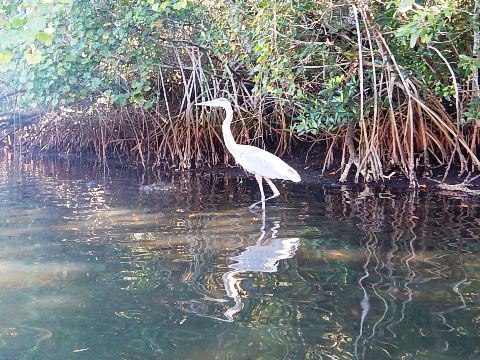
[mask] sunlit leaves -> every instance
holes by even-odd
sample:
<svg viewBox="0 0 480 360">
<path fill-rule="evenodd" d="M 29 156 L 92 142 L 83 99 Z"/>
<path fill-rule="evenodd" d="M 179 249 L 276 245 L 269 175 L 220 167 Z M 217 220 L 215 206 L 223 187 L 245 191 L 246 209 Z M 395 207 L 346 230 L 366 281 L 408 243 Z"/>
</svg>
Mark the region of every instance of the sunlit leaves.
<svg viewBox="0 0 480 360">
<path fill-rule="evenodd" d="M 53 41 L 54 35 L 49 33 L 48 33 L 44 31 L 39 31 L 41 32 L 38 32 L 36 37 L 37 39 L 38 40 L 44 43 L 51 43 L 52 39 Z"/>
<path fill-rule="evenodd" d="M 162 12 L 166 10 L 166 9 L 170 7 L 175 10 L 182 10 L 187 8 L 189 4 L 188 5 L 188 1 L 183 0 L 176 2 L 176 3 L 169 0 L 161 1 L 162 2 L 157 2 L 154 0 L 147 0 L 147 3 L 151 5 L 151 9 L 155 12 Z"/>
<path fill-rule="evenodd" d="M 0 64 L 4 64 L 10 62 L 12 59 L 14 55 L 12 51 L 5 50 L 7 51 L 0 51 Z"/>
<path fill-rule="evenodd" d="M 172 8 L 175 10 L 180 10 L 185 9 L 188 5 L 188 1 L 186 0 L 180 0 L 178 1 L 172 5 Z"/>
<path fill-rule="evenodd" d="M 402 5 L 404 12 L 409 9 L 409 17 L 408 21 L 396 30 L 396 36 L 400 38 L 408 38 L 410 48 L 414 48 L 420 38 L 422 44 L 427 44 L 435 38 L 448 36 L 449 32 L 453 30 L 451 26 L 450 20 L 454 14 L 461 14 L 465 12 L 460 9 L 457 1 L 449 0 L 436 0 L 429 6 L 422 6 L 417 4 L 413 9 L 411 5 L 415 3 L 407 0 L 402 0 L 399 5 L 399 12 Z"/>
<path fill-rule="evenodd" d="M 110 90 L 110 95 L 101 98 L 117 104 L 131 104 L 135 106 L 150 107 L 157 98 L 151 83 L 156 81 L 156 72 L 164 50 L 157 38 L 164 36 L 174 36 L 178 30 L 182 31 L 182 20 L 192 21 L 192 2 L 171 0 L 143 0 L 129 2 L 82 0 L 64 1 L 63 11 L 52 11 L 59 4 L 58 0 L 48 1 L 45 6 L 37 0 L 28 0 L 34 2 L 27 6 L 39 6 L 35 10 L 21 11 L 11 8 L 16 29 L 9 25 L 0 29 L 0 51 L 9 51 L 3 55 L 3 61 L 13 61 L 17 62 L 12 86 L 25 90 L 25 101 L 35 101 L 38 105 L 51 106 L 61 105 L 78 101 L 95 101 L 95 97 Z"/>
<path fill-rule="evenodd" d="M 33 51 L 31 49 L 36 46 L 35 43 L 51 44 L 54 37 L 53 33 L 47 25 L 56 15 L 58 11 L 62 10 L 69 1 L 65 0 L 56 1 L 30 0 L 16 3 L 15 6 L 9 6 L 4 4 L 0 9 L 0 50 L 7 52 L 15 49 L 24 54 L 23 60 L 30 65 L 38 64 L 41 60 L 42 56 L 41 50 Z M 4 57 L 4 63 L 14 60 L 13 57 Z M 18 61 L 22 61 L 22 58 L 17 58 Z"/>
<path fill-rule="evenodd" d="M 223 63 L 232 64 L 243 77 L 253 83 L 249 90 L 262 94 L 289 99 L 303 105 L 308 104 L 318 116 L 321 105 L 313 106 L 308 97 L 314 97 L 330 111 L 338 108 L 340 116 L 321 115 L 318 119 L 333 124 L 342 122 L 354 113 L 353 108 L 358 107 L 358 98 L 350 94 L 352 79 L 344 79 L 331 88 L 331 80 L 342 74 L 357 75 L 358 68 L 348 65 L 358 62 L 358 51 L 355 32 L 349 5 L 343 1 L 334 6 L 312 0 L 293 2 L 286 0 L 241 0 L 234 2 L 197 2 L 190 0 L 141 0 L 132 2 L 76 0 L 72 2 L 30 0 L 29 11 L 18 11 L 15 6 L 6 11 L 8 22 L 0 27 L 0 62 L 23 62 L 16 71 L 27 69 L 36 75 L 21 86 L 31 86 L 31 93 L 41 99 L 52 101 L 52 93 L 59 92 L 59 103 L 93 99 L 99 94 L 110 93 L 104 98 L 115 103 L 148 106 L 156 95 L 152 89 L 165 50 L 158 45 L 165 39 L 173 38 L 187 28 L 193 34 L 189 41 L 198 41 Z M 468 12 L 461 12 L 457 1 L 450 0 L 437 0 L 429 2 L 406 0 L 390 0 L 386 2 L 376 2 L 372 9 L 378 11 L 373 15 L 382 20 L 377 22 L 385 32 L 385 38 L 407 76 L 417 76 L 424 85 L 445 97 L 450 95 L 449 83 L 435 74 L 422 57 L 432 57 L 425 49 L 429 42 L 446 43 L 460 39 L 459 34 L 468 34 L 462 24 L 468 23 Z M 459 71 L 468 74 L 477 59 L 466 54 L 469 50 L 454 43 L 460 56 Z M 452 51 L 445 55 L 454 62 L 459 60 Z M 195 23 L 195 16 L 208 16 L 208 20 Z M 54 10 L 60 3 L 68 3 L 62 11 Z M 365 37 L 365 53 L 368 58 L 369 46 Z M 42 5 L 32 10 L 32 4 Z M 367 84 L 370 75 L 365 73 Z"/>
<path fill-rule="evenodd" d="M 397 10 L 401 13 L 404 13 L 412 9 L 413 4 L 415 4 L 415 0 L 400 0 L 398 6 Z"/>
<path fill-rule="evenodd" d="M 28 23 L 27 19 L 23 18 L 16 16 L 18 17 L 14 17 L 10 22 L 10 26 L 14 29 L 18 29 L 21 28 Z"/>
<path fill-rule="evenodd" d="M 170 2 L 168 1 L 163 1 L 160 5 L 159 9 L 163 11 L 164 10 L 169 6 Z"/>
<path fill-rule="evenodd" d="M 479 68 L 480 68 L 480 57 L 476 57 L 470 56 L 463 54 L 462 53 L 459 57 L 459 64 L 458 62 L 459 67 L 463 68 L 463 69 L 467 70 L 467 75 L 471 74 L 474 67 Z"/>
</svg>

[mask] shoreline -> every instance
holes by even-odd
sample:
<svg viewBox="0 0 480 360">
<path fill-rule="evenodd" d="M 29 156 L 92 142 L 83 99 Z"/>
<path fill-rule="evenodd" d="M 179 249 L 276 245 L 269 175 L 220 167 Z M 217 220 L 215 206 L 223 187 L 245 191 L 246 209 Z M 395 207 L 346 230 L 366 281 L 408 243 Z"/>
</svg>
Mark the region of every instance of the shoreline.
<svg viewBox="0 0 480 360">
<path fill-rule="evenodd" d="M 339 171 L 327 171 L 322 175 L 322 164 L 305 164 L 304 160 L 292 158 L 284 160 L 298 172 L 302 179 L 300 183 L 310 185 L 320 185 L 332 188 L 337 188 L 346 186 L 360 190 L 364 189 L 367 185 L 373 190 L 383 191 L 388 189 L 401 190 L 415 190 L 410 185 L 409 179 L 402 174 L 397 172 L 388 179 L 383 181 L 369 182 L 360 181 L 356 184 L 353 179 L 353 170 L 346 182 L 339 182 Z M 469 195 L 480 196 L 480 176 L 470 183 L 464 184 L 466 176 L 458 177 L 453 174 L 447 176 L 444 183 L 442 183 L 445 167 L 435 169 L 432 177 L 418 177 L 418 190 L 430 192 L 449 191 L 466 193 Z M 252 176 L 245 171 L 240 166 L 236 165 L 229 167 L 221 165 L 217 165 L 209 168 L 204 168 L 188 170 L 206 174 L 216 174 L 247 177 Z M 454 169 L 449 172 L 454 173 Z M 475 175 L 470 177 L 475 179 Z M 180 172 L 183 170 L 175 170 Z"/>
<path fill-rule="evenodd" d="M 339 182 L 339 163 L 336 172 L 332 169 L 322 174 L 323 164 L 310 159 L 317 157 L 322 158 L 321 153 L 317 156 L 313 156 L 306 162 L 304 156 L 294 157 L 283 157 L 284 161 L 298 171 L 302 179 L 300 183 L 310 185 L 320 185 L 332 188 L 347 186 L 353 189 L 363 190 L 368 185 L 373 191 L 398 190 L 413 190 L 407 177 L 398 172 L 382 181 L 363 182 L 361 178 L 357 184 L 353 179 L 356 168 L 352 168 L 346 182 Z M 445 167 L 434 168 L 432 177 L 418 177 L 418 190 L 430 192 L 441 191 L 451 191 L 480 197 L 480 175 L 475 173 L 471 177 L 473 181 L 464 184 L 465 176 L 459 177 L 455 175 L 457 169 L 452 169 L 442 185 Z M 185 170 L 165 167 L 165 172 L 195 172 L 201 174 L 214 174 L 230 176 L 254 177 L 238 165 L 216 165 L 208 167 Z M 48 158 L 60 160 L 69 159 L 73 160 L 102 162 L 96 155 L 72 154 L 65 155 L 58 152 L 50 152 L 48 153 L 23 154 L 22 159 L 32 161 Z M 107 163 L 113 166 L 120 164 L 121 167 L 140 170 L 145 168 L 140 164 L 127 159 L 121 159 L 117 157 L 107 156 Z M 10 158 L 7 154 L 14 156 L 12 152 L 0 152 L 0 161 Z M 162 168 L 149 166 L 145 169 L 154 170 Z"/>
</svg>

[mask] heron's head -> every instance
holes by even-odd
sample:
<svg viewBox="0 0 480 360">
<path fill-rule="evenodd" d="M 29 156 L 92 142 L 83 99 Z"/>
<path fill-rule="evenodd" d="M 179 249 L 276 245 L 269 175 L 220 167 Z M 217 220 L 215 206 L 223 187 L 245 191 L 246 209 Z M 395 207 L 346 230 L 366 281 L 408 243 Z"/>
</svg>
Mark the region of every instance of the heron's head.
<svg viewBox="0 0 480 360">
<path fill-rule="evenodd" d="M 201 106 L 220 107 L 225 109 L 229 107 L 231 107 L 230 101 L 228 99 L 221 97 L 223 98 L 218 98 L 210 101 L 200 102 L 194 105 Z"/>
</svg>

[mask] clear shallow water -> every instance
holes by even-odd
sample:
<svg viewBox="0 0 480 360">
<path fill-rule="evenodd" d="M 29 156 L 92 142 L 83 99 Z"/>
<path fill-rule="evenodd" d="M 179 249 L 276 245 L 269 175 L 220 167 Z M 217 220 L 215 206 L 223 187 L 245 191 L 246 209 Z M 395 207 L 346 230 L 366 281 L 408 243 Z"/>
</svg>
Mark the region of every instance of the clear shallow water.
<svg viewBox="0 0 480 360">
<path fill-rule="evenodd" d="M 449 194 L 401 191 L 362 192 L 341 188 L 332 189 L 302 184 L 282 184 L 282 196 L 269 204 L 265 215 L 250 212 L 245 208 L 259 196 L 255 179 L 190 173 L 159 176 L 111 166 L 107 171 L 93 163 L 52 159 L 15 166 L 4 160 L 0 166 L 0 359 L 391 359 L 480 359 L 480 223 L 478 199 Z M 140 191 L 139 187 L 162 180 L 164 185 L 154 191 Z"/>
</svg>

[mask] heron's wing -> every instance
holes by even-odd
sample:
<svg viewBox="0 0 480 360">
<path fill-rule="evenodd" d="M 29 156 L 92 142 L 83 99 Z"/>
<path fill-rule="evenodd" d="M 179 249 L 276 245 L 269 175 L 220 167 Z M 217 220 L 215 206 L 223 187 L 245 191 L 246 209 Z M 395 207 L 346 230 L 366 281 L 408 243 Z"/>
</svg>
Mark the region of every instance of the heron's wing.
<svg viewBox="0 0 480 360">
<path fill-rule="evenodd" d="M 278 157 L 262 149 L 252 146 L 246 145 L 242 145 L 238 155 L 236 158 L 237 162 L 249 172 L 256 174 L 272 179 L 283 179 L 297 181 L 295 177 L 299 177 L 297 172 L 282 160 Z"/>
</svg>

